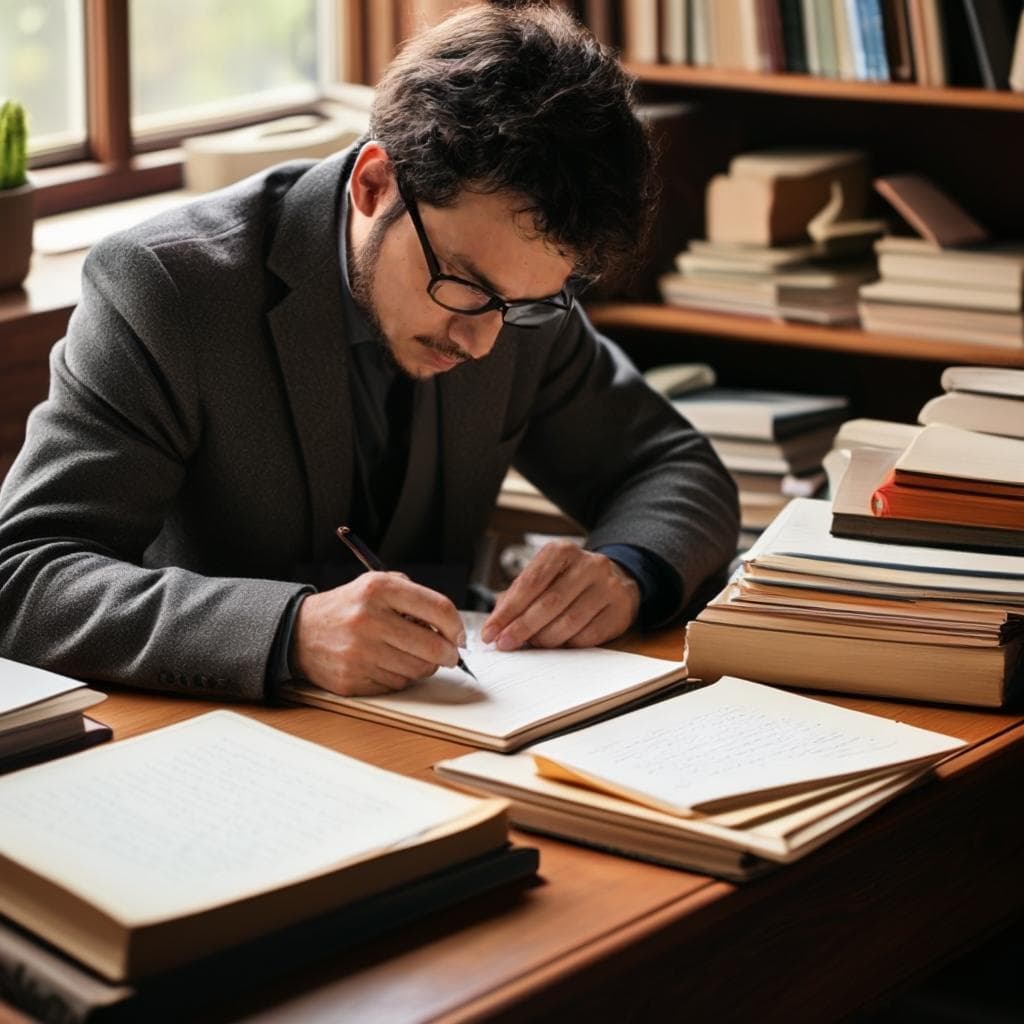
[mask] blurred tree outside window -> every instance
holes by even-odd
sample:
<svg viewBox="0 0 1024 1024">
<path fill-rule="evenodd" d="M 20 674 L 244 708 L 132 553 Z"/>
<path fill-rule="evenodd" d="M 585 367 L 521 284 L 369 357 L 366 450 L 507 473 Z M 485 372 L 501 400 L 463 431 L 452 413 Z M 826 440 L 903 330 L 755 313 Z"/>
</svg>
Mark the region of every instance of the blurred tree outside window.
<svg viewBox="0 0 1024 1024">
<path fill-rule="evenodd" d="M 24 105 L 30 117 L 30 153 L 34 155 L 84 143 L 86 132 L 82 0 L 0 0 L 0 96 L 16 99 Z"/>
<path fill-rule="evenodd" d="M 129 0 L 129 21 L 131 64 L 132 132 L 137 135 L 235 116 L 246 116 L 254 111 L 310 102 L 317 98 L 326 70 L 320 41 L 325 4 L 305 0 Z"/>
</svg>

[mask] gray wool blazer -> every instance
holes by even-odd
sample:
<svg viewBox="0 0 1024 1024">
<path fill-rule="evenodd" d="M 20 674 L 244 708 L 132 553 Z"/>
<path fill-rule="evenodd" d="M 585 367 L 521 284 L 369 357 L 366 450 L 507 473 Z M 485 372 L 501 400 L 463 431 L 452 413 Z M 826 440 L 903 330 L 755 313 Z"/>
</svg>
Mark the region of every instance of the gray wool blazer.
<svg viewBox="0 0 1024 1024">
<path fill-rule="evenodd" d="M 82 297 L 64 339 L 52 350 L 50 396 L 29 417 L 25 444 L 0 491 L 0 655 L 88 679 L 249 699 L 263 697 L 268 656 L 287 605 L 303 586 L 292 578 L 293 565 L 337 557 L 336 525 L 345 521 L 352 495 L 354 459 L 346 348 L 341 330 L 337 229 L 338 203 L 354 157 L 352 149 L 319 163 L 285 164 L 99 243 L 85 262 Z M 469 563 L 510 463 L 590 530 L 588 544 L 630 543 L 657 553 L 681 574 L 686 600 L 698 584 L 733 555 L 737 526 L 735 489 L 705 440 L 644 384 L 626 358 L 577 312 L 558 328 L 531 332 L 506 327 L 489 357 L 460 366 L 435 380 L 437 456 L 444 558 Z"/>
</svg>

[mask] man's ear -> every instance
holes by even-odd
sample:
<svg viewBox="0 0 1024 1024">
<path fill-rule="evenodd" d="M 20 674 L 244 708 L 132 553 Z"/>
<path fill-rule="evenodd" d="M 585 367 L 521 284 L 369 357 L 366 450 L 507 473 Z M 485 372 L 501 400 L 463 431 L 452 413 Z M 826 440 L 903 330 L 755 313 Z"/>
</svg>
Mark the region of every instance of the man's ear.
<svg viewBox="0 0 1024 1024">
<path fill-rule="evenodd" d="M 352 201 L 356 209 L 365 216 L 370 217 L 390 203 L 397 187 L 390 159 L 385 149 L 378 143 L 372 141 L 364 145 L 356 159 L 350 179 Z"/>
</svg>

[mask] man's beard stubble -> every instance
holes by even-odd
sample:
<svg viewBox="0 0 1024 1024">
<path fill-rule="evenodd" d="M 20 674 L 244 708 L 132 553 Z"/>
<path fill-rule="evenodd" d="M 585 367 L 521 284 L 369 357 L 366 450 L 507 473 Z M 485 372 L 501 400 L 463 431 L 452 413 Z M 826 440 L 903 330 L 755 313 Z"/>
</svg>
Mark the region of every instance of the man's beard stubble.
<svg viewBox="0 0 1024 1024">
<path fill-rule="evenodd" d="M 412 380 L 419 379 L 418 375 L 402 365 L 395 355 L 394 346 L 383 329 L 372 294 L 374 280 L 385 235 L 388 229 L 404 212 L 404 206 L 398 199 L 373 226 L 361 251 L 357 253 L 350 250 L 348 258 L 348 272 L 350 289 L 353 299 L 363 315 L 372 337 L 385 354 L 389 362 L 396 370 Z M 450 359 L 466 361 L 472 358 L 469 354 L 446 338 L 433 338 L 427 335 L 416 335 L 414 340 Z"/>
</svg>

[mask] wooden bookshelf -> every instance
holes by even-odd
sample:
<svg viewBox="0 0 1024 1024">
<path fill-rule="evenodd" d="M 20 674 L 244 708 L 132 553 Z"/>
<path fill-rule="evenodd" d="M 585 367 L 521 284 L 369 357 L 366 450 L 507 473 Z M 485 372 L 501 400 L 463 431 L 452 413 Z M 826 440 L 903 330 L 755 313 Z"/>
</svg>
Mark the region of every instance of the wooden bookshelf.
<svg viewBox="0 0 1024 1024">
<path fill-rule="evenodd" d="M 767 73 L 665 64 L 627 63 L 628 70 L 638 78 L 644 102 L 681 102 L 692 111 L 678 133 L 671 163 L 661 172 L 672 176 L 671 202 L 661 214 L 670 217 L 677 251 L 703 232 L 702 218 L 693 212 L 712 174 L 725 172 L 732 155 L 780 146 L 858 147 L 870 155 L 871 175 L 922 172 L 953 196 L 998 238 L 1024 238 L 1024 205 L 1020 201 L 1021 169 L 1024 165 L 1024 94 L 971 87 L 926 87 L 915 84 L 844 81 L 794 73 Z M 913 421 L 922 401 L 939 391 L 938 378 L 942 365 L 967 364 L 1024 367 L 1024 347 L 1007 347 L 873 333 L 854 327 L 836 328 L 660 305 L 653 279 L 672 267 L 664 245 L 629 300 L 596 303 L 587 309 L 596 325 L 621 341 L 641 367 L 673 359 L 674 336 L 685 336 L 687 356 L 711 363 L 729 386 L 820 389 L 852 396 L 860 413 Z M 884 216 L 899 230 L 900 218 L 877 197 L 870 216 Z"/>
<path fill-rule="evenodd" d="M 961 87 L 926 87 L 911 83 L 891 83 L 846 81 L 792 73 L 765 73 L 683 65 L 627 63 L 626 68 L 643 83 L 692 88 L 755 92 L 796 97 L 937 106 L 1015 112 L 1024 115 L 1024 93 Z"/>
<path fill-rule="evenodd" d="M 875 333 L 849 327 L 838 328 L 797 322 L 778 322 L 761 318 L 696 310 L 657 304 L 609 302 L 588 306 L 588 314 L 595 326 L 604 331 L 626 330 L 677 333 L 741 340 L 768 345 L 781 345 L 900 359 L 922 360 L 952 364 L 1004 365 L 1024 368 L 1024 348 L 1007 348 L 989 345 L 956 343 Z"/>
</svg>

